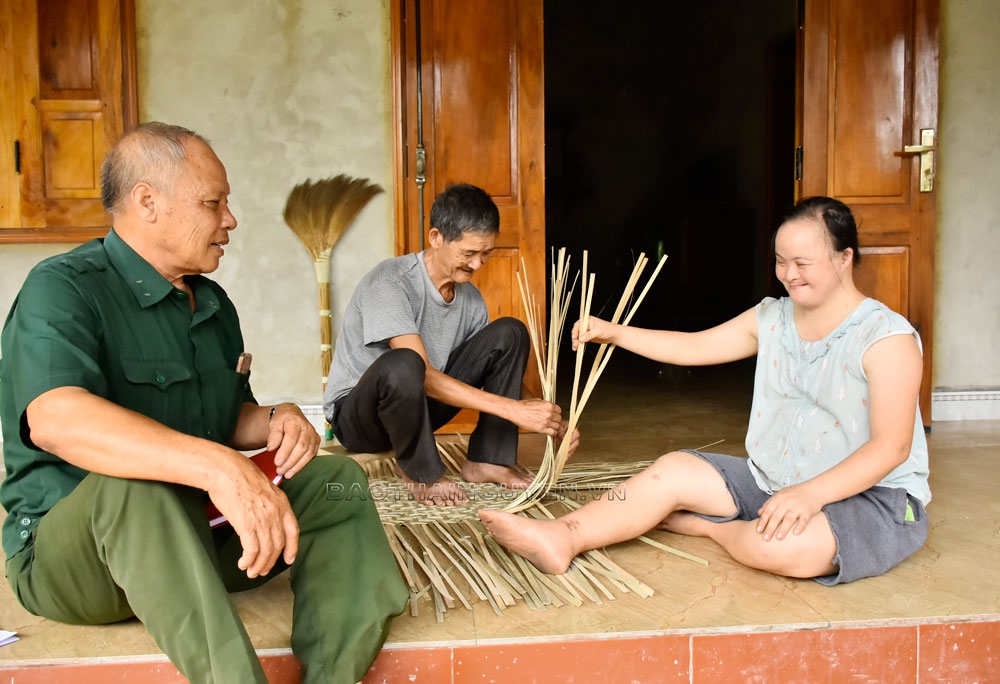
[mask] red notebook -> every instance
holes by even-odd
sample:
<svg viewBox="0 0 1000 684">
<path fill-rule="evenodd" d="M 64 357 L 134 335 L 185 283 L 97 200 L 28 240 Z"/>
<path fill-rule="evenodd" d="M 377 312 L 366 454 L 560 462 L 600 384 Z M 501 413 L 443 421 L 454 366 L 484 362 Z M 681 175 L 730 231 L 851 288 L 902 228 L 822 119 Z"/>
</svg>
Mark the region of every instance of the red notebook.
<svg viewBox="0 0 1000 684">
<path fill-rule="evenodd" d="M 273 485 L 279 485 L 283 479 L 283 475 L 277 473 L 276 466 L 274 460 L 276 451 L 263 451 L 249 458 L 270 478 Z M 206 511 L 209 519 L 210 527 L 214 528 L 227 523 L 227 520 L 210 500 L 209 500 L 206 506 Z"/>
</svg>

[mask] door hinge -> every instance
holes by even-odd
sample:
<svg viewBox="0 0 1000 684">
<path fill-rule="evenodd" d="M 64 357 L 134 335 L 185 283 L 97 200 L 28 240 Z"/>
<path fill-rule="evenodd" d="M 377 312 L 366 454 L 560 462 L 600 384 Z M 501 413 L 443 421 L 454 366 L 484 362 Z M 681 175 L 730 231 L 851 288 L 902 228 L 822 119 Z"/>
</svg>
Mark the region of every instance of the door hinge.
<svg viewBox="0 0 1000 684">
<path fill-rule="evenodd" d="M 13 144 L 14 148 L 14 170 L 15 174 L 21 174 L 21 168 L 20 144 L 19 140 L 14 140 Z"/>
<path fill-rule="evenodd" d="M 796 20 L 797 26 L 799 30 L 803 30 L 805 22 L 805 0 L 798 0 L 796 12 Z"/>
<path fill-rule="evenodd" d="M 802 181 L 803 161 L 803 148 L 801 145 L 796 147 L 795 151 L 794 168 L 794 181 Z"/>
</svg>

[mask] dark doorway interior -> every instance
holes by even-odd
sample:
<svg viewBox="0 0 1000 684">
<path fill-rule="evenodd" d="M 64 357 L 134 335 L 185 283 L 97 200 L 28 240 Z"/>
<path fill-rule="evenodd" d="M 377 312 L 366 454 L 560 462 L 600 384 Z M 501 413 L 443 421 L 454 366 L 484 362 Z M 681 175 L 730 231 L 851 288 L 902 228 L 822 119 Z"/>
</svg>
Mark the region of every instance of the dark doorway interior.
<svg viewBox="0 0 1000 684">
<path fill-rule="evenodd" d="M 781 213 L 792 203 L 793 175 L 795 60 L 795 0 L 631 0 L 613 3 L 595 0 L 545 0 L 546 229 L 549 248 L 567 247 L 578 266 L 581 252 L 588 249 L 591 270 L 597 274 L 593 314 L 611 317 L 637 254 L 644 251 L 654 263 L 660 250 L 670 257 L 633 324 L 691 331 L 718 324 L 774 292 L 769 238 Z"/>
</svg>

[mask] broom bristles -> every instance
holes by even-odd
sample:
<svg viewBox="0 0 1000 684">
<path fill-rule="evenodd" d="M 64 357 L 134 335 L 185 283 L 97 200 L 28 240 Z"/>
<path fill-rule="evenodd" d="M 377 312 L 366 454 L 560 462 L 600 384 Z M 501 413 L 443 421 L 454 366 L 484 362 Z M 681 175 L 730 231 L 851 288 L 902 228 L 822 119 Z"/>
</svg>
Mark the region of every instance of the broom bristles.
<svg viewBox="0 0 1000 684">
<path fill-rule="evenodd" d="M 383 192 L 382 187 L 363 178 L 354 178 L 341 174 L 334 177 L 313 181 L 309 179 L 293 187 L 286 201 L 283 214 L 286 223 L 304 244 L 315 261 L 322 253 L 332 249 L 359 213 L 375 195 Z"/>
</svg>

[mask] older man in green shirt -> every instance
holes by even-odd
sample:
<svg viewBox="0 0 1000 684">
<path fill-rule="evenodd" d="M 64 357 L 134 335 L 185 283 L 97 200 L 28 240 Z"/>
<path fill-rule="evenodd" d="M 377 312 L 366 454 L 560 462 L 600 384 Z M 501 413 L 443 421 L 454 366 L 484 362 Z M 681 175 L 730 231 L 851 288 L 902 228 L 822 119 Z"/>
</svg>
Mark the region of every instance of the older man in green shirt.
<svg viewBox="0 0 1000 684">
<path fill-rule="evenodd" d="M 371 500 L 358 497 L 337 500 L 326 493 L 367 484 L 358 466 L 347 458 L 317 455 L 319 437 L 295 404 L 259 407 L 251 392 L 248 369 L 238 367 L 244 348 L 236 311 L 221 287 L 201 274 L 216 270 L 236 221 L 228 206 L 229 186 L 224 168 L 203 137 L 179 127 L 148 123 L 125 135 L 112 149 L 102 168 L 103 198 L 115 225 L 106 237 L 42 262 L 31 271 L 9 314 L 1 337 L 0 396 L 6 478 L 0 489 L 0 501 L 8 513 L 2 537 L 8 579 L 19 601 L 32 613 L 65 623 L 102 624 L 137 616 L 181 672 L 193 682 L 267 682 L 228 592 L 257 586 L 289 566 L 294 600 L 292 643 L 307 682 L 356 682 L 364 675 L 385 639 L 390 618 L 405 607 L 406 593 Z M 274 464 L 285 479 L 279 488 L 238 450 L 275 450 Z M 209 498 L 231 524 L 210 530 L 205 508 Z"/>
</svg>

